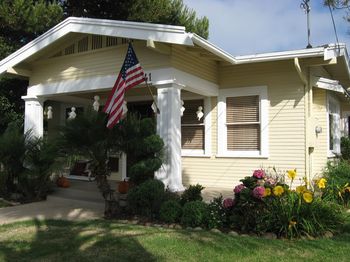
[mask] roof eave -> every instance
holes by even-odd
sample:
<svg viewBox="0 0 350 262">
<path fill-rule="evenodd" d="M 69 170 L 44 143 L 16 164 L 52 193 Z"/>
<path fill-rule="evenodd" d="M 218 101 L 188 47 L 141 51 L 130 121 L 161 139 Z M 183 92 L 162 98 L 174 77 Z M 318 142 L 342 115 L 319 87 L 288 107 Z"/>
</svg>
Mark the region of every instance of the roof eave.
<svg viewBox="0 0 350 262">
<path fill-rule="evenodd" d="M 53 43 L 62 37 L 70 33 L 77 33 L 94 34 L 119 37 L 134 39 L 147 40 L 151 39 L 155 41 L 174 44 L 188 45 L 192 46 L 194 44 L 185 29 L 185 27 L 135 22 L 85 18 L 69 17 L 29 43 L 7 57 L 0 61 L 0 74 L 4 73 L 9 68 L 13 67 L 49 45 Z"/>
</svg>

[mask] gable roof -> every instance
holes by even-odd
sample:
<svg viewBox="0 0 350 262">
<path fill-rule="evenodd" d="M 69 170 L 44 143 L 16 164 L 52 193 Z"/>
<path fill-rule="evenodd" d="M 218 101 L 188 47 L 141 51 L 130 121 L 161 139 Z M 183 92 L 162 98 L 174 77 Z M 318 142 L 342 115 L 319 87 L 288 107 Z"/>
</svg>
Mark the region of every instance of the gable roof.
<svg viewBox="0 0 350 262">
<path fill-rule="evenodd" d="M 189 35 L 185 30 L 185 27 L 154 24 L 146 23 L 119 21 L 100 19 L 83 18 L 69 17 L 37 38 L 27 44 L 1 61 L 0 62 L 0 75 L 8 69 L 25 60 L 58 40 L 71 33 L 77 33 L 94 34 L 119 37 L 134 39 L 147 40 L 151 39 L 160 42 L 187 45 L 194 45 Z"/>
<path fill-rule="evenodd" d="M 267 53 L 242 56 L 233 56 L 210 42 L 195 34 L 185 32 L 185 27 L 136 22 L 86 18 L 69 17 L 51 29 L 7 57 L 0 61 L 0 74 L 1 74 L 38 53 L 48 46 L 52 45 L 72 33 L 94 34 L 142 40 L 151 40 L 158 42 L 191 46 L 197 45 L 207 51 L 224 61 L 234 65 L 239 64 L 264 62 L 300 58 L 319 57 L 328 60 L 337 57 L 342 57 L 348 76 L 350 80 L 349 60 L 345 44 L 330 45 L 313 48 L 288 51 Z"/>
</svg>

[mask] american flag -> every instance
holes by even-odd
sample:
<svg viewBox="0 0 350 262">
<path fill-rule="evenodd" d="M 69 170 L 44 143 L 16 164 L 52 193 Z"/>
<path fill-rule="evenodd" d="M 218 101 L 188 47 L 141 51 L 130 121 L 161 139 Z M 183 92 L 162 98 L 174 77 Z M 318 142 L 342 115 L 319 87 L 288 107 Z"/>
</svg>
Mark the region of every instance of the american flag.
<svg viewBox="0 0 350 262">
<path fill-rule="evenodd" d="M 123 109 L 124 95 L 126 91 L 139 84 L 145 81 L 145 75 L 143 70 L 138 60 L 130 42 L 129 44 L 127 53 L 122 67 L 120 71 L 116 81 L 110 94 L 108 98 L 105 106 L 103 110 L 105 113 L 109 114 L 107 125 L 108 128 L 113 128 L 113 126 L 117 124 L 122 117 L 123 113 Z"/>
</svg>

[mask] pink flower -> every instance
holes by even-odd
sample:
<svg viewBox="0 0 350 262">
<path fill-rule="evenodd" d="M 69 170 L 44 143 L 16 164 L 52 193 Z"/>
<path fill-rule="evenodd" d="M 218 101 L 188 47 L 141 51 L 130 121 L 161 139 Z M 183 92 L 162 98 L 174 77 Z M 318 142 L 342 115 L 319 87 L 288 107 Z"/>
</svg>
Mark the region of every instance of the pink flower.
<svg viewBox="0 0 350 262">
<path fill-rule="evenodd" d="M 242 184 L 240 184 L 236 186 L 233 191 L 235 194 L 240 194 L 238 193 L 242 192 L 240 191 L 246 187 Z"/>
<path fill-rule="evenodd" d="M 228 209 L 234 206 L 235 203 L 233 199 L 231 198 L 226 198 L 225 200 L 224 198 L 223 204 L 224 208 Z"/>
<path fill-rule="evenodd" d="M 258 199 L 262 199 L 265 193 L 265 188 L 262 186 L 258 186 L 254 188 L 252 192 L 253 196 Z"/>
<path fill-rule="evenodd" d="M 265 173 L 264 170 L 260 169 L 259 170 L 255 170 L 253 173 L 253 176 L 256 178 L 261 179 L 265 177 Z"/>
<path fill-rule="evenodd" d="M 276 179 L 269 177 L 266 179 L 266 183 L 271 186 L 273 186 L 277 183 Z"/>
</svg>

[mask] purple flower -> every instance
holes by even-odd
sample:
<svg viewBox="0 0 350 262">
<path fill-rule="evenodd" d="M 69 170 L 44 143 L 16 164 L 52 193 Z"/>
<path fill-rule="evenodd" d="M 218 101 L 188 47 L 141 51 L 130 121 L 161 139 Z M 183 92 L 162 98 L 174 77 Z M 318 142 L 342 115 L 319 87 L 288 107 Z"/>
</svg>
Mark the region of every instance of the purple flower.
<svg viewBox="0 0 350 262">
<path fill-rule="evenodd" d="M 265 193 L 265 188 L 262 186 L 258 186 L 254 188 L 252 192 L 253 196 L 258 199 L 262 199 Z"/>
<path fill-rule="evenodd" d="M 240 191 L 246 187 L 242 184 L 240 184 L 236 186 L 233 191 L 235 194 L 240 194 L 238 193 L 242 192 Z"/>
<path fill-rule="evenodd" d="M 231 198 L 226 198 L 225 200 L 224 198 L 223 204 L 224 208 L 228 209 L 234 206 L 235 203 L 233 199 Z"/>
<path fill-rule="evenodd" d="M 265 177 L 265 173 L 264 170 L 260 169 L 259 170 L 255 170 L 253 173 L 253 177 L 260 179 L 264 178 Z"/>
</svg>

